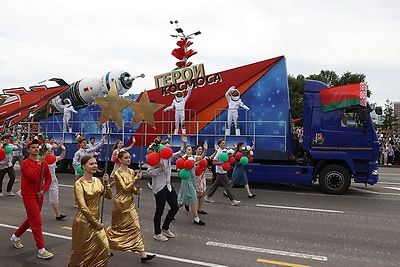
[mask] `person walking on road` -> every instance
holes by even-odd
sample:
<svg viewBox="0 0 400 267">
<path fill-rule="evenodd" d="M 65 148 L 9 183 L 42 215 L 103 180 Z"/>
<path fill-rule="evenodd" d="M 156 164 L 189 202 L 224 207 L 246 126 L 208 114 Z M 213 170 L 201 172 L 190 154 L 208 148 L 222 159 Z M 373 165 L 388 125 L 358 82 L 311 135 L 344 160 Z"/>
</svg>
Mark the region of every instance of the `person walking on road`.
<svg viewBox="0 0 400 267">
<path fill-rule="evenodd" d="M 38 251 L 38 257 L 42 259 L 47 259 L 53 257 L 53 254 L 45 249 L 45 245 L 42 232 L 42 223 L 41 210 L 43 203 L 43 196 L 50 186 L 52 181 L 51 174 L 48 166 L 43 157 L 38 158 L 39 152 L 39 140 L 36 139 L 27 143 L 27 149 L 29 153 L 29 157 L 23 161 L 21 168 L 21 195 L 26 212 L 27 218 L 20 226 L 11 237 L 10 239 L 15 248 L 19 249 L 23 248 L 20 238 L 28 228 L 31 228 L 36 244 Z"/>
<path fill-rule="evenodd" d="M 56 161 L 52 164 L 49 165 L 50 172 L 52 177 L 52 181 L 51 185 L 49 189 L 45 194 L 45 200 L 46 202 L 51 204 L 54 210 L 56 216 L 56 220 L 62 220 L 66 218 L 67 216 L 60 213 L 59 196 L 59 192 L 58 177 L 57 179 L 55 168 L 56 170 L 56 163 L 64 158 L 66 153 L 66 149 L 63 143 L 61 141 L 60 143 L 60 147 L 62 151 L 61 155 L 56 157 Z M 52 145 L 51 144 L 47 144 L 46 156 L 49 155 L 54 155 L 53 151 L 54 149 Z"/>
<path fill-rule="evenodd" d="M 138 252 L 142 263 L 152 260 L 155 256 L 146 253 L 142 237 L 140 222 L 138 213 L 135 206 L 133 194 L 140 195 L 142 191 L 141 187 L 136 187 L 137 182 L 142 178 L 142 172 L 140 171 L 135 175 L 135 171 L 128 167 L 131 162 L 131 155 L 126 151 L 120 151 L 117 156 L 121 166 L 114 172 L 114 180 L 111 184 L 115 183 L 117 192 L 114 201 L 111 224 L 106 230 L 107 237 L 110 245 L 110 248 L 114 250 L 125 251 Z"/>
<path fill-rule="evenodd" d="M 72 226 L 72 240 L 71 253 L 69 267 L 94 266 L 107 266 L 110 255 L 110 249 L 103 223 L 100 218 L 99 209 L 99 204 L 102 196 L 108 199 L 112 199 L 112 191 L 108 183 L 109 179 L 108 174 L 104 174 L 103 181 L 106 185 L 104 186 L 100 179 L 92 176 L 98 171 L 97 160 L 88 154 L 81 159 L 81 165 L 84 172 L 83 176 L 75 182 L 74 187 L 75 200 L 78 205 L 78 210 Z"/>
<path fill-rule="evenodd" d="M 155 197 L 156 205 L 156 210 L 154 216 L 154 239 L 161 241 L 168 241 L 168 237 L 172 238 L 176 236 L 169 229 L 170 224 L 179 210 L 176 191 L 171 184 L 171 174 L 172 160 L 183 157 L 187 146 L 187 139 L 186 135 L 182 135 L 181 138 L 183 144 L 181 148 L 178 152 L 173 153 L 172 157 L 168 159 L 161 159 L 159 164 L 155 166 L 148 166 L 147 175 L 152 178 L 152 189 Z M 170 208 L 161 229 L 161 218 L 164 211 L 165 203 L 169 204 Z M 169 141 L 162 141 L 161 143 L 166 147 L 170 147 Z"/>
<path fill-rule="evenodd" d="M 216 166 L 216 180 L 213 184 L 212 186 L 207 193 L 204 200 L 208 202 L 212 203 L 215 201 L 211 198 L 217 190 L 221 184 L 224 188 L 231 202 L 230 204 L 233 206 L 239 205 L 240 201 L 236 200 L 234 196 L 231 191 L 231 189 L 226 171 L 222 169 L 222 164 L 223 162 L 219 160 L 219 157 L 226 147 L 226 143 L 225 139 L 220 139 L 218 142 L 218 149 L 216 154 L 214 158 L 214 163 Z"/>
</svg>

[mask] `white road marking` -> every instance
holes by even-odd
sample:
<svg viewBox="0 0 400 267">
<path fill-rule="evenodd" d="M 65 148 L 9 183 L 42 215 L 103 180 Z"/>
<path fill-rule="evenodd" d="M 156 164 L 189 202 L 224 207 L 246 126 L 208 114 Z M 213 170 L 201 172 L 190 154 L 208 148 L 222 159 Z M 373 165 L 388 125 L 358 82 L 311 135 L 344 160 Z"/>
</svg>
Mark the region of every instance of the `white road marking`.
<svg viewBox="0 0 400 267">
<path fill-rule="evenodd" d="M 394 182 L 378 182 L 378 184 L 387 184 L 396 185 L 400 185 L 400 183 Z"/>
<path fill-rule="evenodd" d="M 206 245 L 219 247 L 235 249 L 248 251 L 255 252 L 265 253 L 284 256 L 296 257 L 300 258 L 311 259 L 321 261 L 328 261 L 327 257 L 318 255 L 299 253 L 286 251 L 282 251 L 269 249 L 253 247 L 238 245 L 224 243 L 214 242 L 208 241 Z"/>
<path fill-rule="evenodd" d="M 319 212 L 334 213 L 344 213 L 344 211 L 334 210 L 316 209 L 310 208 L 296 207 L 284 206 L 268 205 L 260 204 L 256 204 L 257 207 L 277 208 L 280 209 L 291 209 L 296 210 L 313 211 Z"/>
<path fill-rule="evenodd" d="M 149 252 L 147 253 L 154 254 L 160 258 L 182 262 L 203 266 L 214 267 L 226 267 L 228 266 L 205 262 L 193 260 L 182 258 L 154 253 Z M 72 240 L 72 237 L 55 234 L 47 232 L 43 232 L 43 235 L 59 238 L 61 239 Z M 6 224 L 1 224 L 0 222 L 0 227 L 2 227 L 14 229 L 18 229 L 18 227 Z M 31 229 L 26 230 L 30 232 L 31 232 Z"/>
<path fill-rule="evenodd" d="M 185 259 L 171 256 L 158 254 L 149 252 L 147 253 L 153 254 L 157 254 L 155 255 L 159 258 L 163 258 L 165 259 L 178 261 L 187 263 L 192 264 L 200 265 L 204 266 L 217 267 L 228 267 L 224 265 L 222 265 L 209 263 L 193 260 Z"/>
<path fill-rule="evenodd" d="M 355 191 L 359 191 L 364 193 L 368 193 L 382 195 L 400 196 L 400 194 L 396 193 L 387 193 L 379 192 L 371 191 L 366 189 L 360 188 L 351 187 L 351 189 Z"/>
<path fill-rule="evenodd" d="M 73 185 L 59 184 L 60 187 L 65 187 L 74 188 L 74 186 Z"/>
<path fill-rule="evenodd" d="M 384 188 L 396 190 L 400 190 L 400 188 L 396 187 L 386 187 Z"/>
</svg>

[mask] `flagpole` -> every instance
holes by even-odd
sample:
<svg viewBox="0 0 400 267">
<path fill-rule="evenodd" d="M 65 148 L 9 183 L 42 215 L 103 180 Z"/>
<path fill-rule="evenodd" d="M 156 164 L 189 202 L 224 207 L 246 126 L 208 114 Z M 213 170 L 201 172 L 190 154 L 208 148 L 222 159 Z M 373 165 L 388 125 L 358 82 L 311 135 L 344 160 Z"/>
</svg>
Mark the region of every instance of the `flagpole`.
<svg viewBox="0 0 400 267">
<path fill-rule="evenodd" d="M 142 164 L 143 148 L 145 143 L 144 140 L 144 126 L 145 128 L 144 120 L 142 120 L 143 126 L 142 132 L 141 135 L 142 135 L 141 138 L 140 155 L 139 164 L 139 172 L 143 171 L 142 170 Z M 140 203 L 140 193 L 138 196 L 137 206 L 139 209 Z M 140 180 L 138 181 L 139 185 L 139 189 L 140 187 Z"/>
<path fill-rule="evenodd" d="M 109 153 L 110 137 L 111 139 L 110 133 L 111 135 L 111 119 L 107 121 L 107 142 L 106 154 L 105 173 L 102 175 L 108 174 L 108 167 Z M 101 215 L 101 222 L 103 222 L 104 204 L 106 189 L 106 185 L 103 179 L 103 186 L 104 188 L 102 196 Z"/>
</svg>

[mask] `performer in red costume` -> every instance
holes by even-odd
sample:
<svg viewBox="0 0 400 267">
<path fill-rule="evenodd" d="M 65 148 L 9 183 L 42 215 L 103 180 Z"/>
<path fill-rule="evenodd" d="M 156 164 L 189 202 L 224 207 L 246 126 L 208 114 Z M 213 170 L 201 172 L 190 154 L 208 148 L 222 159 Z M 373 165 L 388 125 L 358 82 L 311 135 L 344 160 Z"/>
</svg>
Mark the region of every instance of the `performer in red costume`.
<svg viewBox="0 0 400 267">
<path fill-rule="evenodd" d="M 42 219 L 40 214 L 43 202 L 43 195 L 49 188 L 51 184 L 51 174 L 47 163 L 45 162 L 44 157 L 38 158 L 39 150 L 39 140 L 34 140 L 27 143 L 26 147 L 29 153 L 29 157 L 23 161 L 21 168 L 21 193 L 24 205 L 26 210 L 27 218 L 10 238 L 15 248 L 21 249 L 23 246 L 20 240 L 20 238 L 25 231 L 30 227 L 32 231 L 38 250 L 38 257 L 42 259 L 47 259 L 52 258 L 53 254 L 44 249 L 44 241 L 42 233 Z"/>
</svg>

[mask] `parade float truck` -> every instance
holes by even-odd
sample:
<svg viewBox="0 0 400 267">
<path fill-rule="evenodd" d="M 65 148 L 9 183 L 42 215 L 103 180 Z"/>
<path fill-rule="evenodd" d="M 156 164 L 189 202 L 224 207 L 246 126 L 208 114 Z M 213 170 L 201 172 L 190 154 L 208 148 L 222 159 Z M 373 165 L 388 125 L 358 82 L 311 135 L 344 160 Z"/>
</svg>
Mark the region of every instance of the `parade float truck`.
<svg viewBox="0 0 400 267">
<path fill-rule="evenodd" d="M 185 126 L 189 141 L 189 145 L 194 146 L 205 142 L 209 143 L 208 156 L 214 151 L 214 145 L 222 138 L 226 139 L 227 146 L 231 148 L 240 141 L 252 146 L 254 141 L 254 154 L 251 162 L 245 165 L 246 172 L 250 182 L 260 182 L 310 185 L 318 181 L 324 192 L 335 194 L 345 193 L 349 188 L 351 181 L 372 185 L 378 182 L 378 159 L 379 147 L 377 137 L 370 115 L 371 109 L 366 100 L 366 84 L 356 84 L 330 88 L 321 82 L 306 80 L 304 86 L 304 103 L 302 153 L 296 153 L 297 136 L 293 132 L 285 57 L 282 56 L 216 73 L 206 74 L 203 64 L 183 68 L 155 76 L 156 89 L 147 91 L 150 101 L 166 105 L 154 113 L 155 128 L 150 127 L 146 122 L 130 125 L 135 114 L 130 108 L 122 111 L 124 126 L 122 130 L 113 123 L 110 124 L 110 138 L 100 150 L 99 161 L 104 161 L 111 156 L 112 147 L 116 140 L 123 140 L 125 146 L 130 144 L 133 135 L 137 141 L 135 145 L 130 151 L 133 162 L 145 167 L 147 148 L 158 134 L 164 139 L 175 131 L 175 110 L 164 111 L 173 101 L 177 92 L 183 92 L 186 97 L 189 85 L 193 87 L 191 94 L 185 105 Z M 80 109 L 73 116 L 73 132 L 79 132 L 88 139 L 93 136 L 98 142 L 104 132 L 104 127 L 97 127 L 97 122 L 101 111 L 97 105 Z M 75 135 L 62 132 L 62 114 L 48 118 L 48 135 L 56 139 L 63 137 L 67 146 L 67 159 L 71 160 L 77 148 Z M 226 132 L 227 124 L 228 104 L 226 92 L 233 85 L 240 93 L 240 99 L 250 110 L 238 109 L 238 127 L 232 124 Z M 181 145 L 180 135 L 171 135 L 170 142 L 174 150 L 178 150 Z M 142 94 L 130 97 L 139 102 Z M 42 120 L 42 129 L 46 123 Z"/>
</svg>

